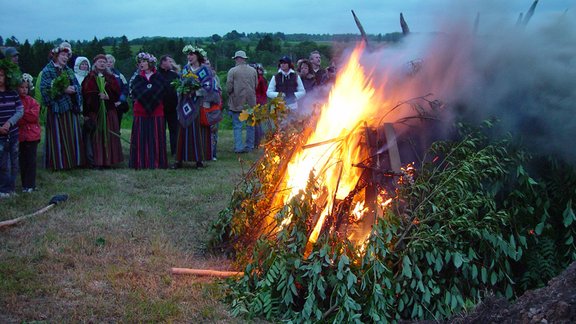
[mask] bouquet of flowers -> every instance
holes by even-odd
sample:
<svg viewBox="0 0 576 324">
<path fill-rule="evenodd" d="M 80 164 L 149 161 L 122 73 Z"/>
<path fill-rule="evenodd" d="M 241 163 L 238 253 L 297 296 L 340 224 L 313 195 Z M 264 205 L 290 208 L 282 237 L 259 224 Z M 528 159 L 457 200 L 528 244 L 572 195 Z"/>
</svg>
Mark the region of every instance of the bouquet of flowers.
<svg viewBox="0 0 576 324">
<path fill-rule="evenodd" d="M 278 127 L 280 121 L 288 112 L 285 101 L 280 97 L 278 97 L 271 100 L 268 104 L 264 105 L 258 104 L 256 106 L 245 109 L 240 113 L 239 118 L 240 121 L 246 121 L 248 125 L 253 126 L 260 123 L 265 120 L 272 120 L 277 127 Z"/>
<path fill-rule="evenodd" d="M 171 84 L 179 95 L 181 94 L 185 95 L 190 93 L 194 93 L 197 90 L 201 88 L 201 84 L 197 75 L 190 70 L 184 70 L 188 72 L 182 75 L 180 79 L 174 79 Z"/>
<path fill-rule="evenodd" d="M 65 90 L 71 85 L 70 81 L 70 77 L 66 71 L 64 71 L 58 75 L 51 83 L 50 95 L 53 99 L 59 96 L 64 93 Z"/>
</svg>

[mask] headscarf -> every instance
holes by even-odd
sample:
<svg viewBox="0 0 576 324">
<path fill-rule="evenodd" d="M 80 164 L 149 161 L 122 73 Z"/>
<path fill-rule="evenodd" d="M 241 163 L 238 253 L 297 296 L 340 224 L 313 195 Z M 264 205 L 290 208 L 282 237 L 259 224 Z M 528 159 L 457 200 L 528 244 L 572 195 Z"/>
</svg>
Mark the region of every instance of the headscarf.
<svg viewBox="0 0 576 324">
<path fill-rule="evenodd" d="M 82 82 L 86 76 L 87 76 L 90 71 L 91 66 L 90 62 L 87 57 L 82 56 L 80 56 L 76 58 L 74 68 L 75 75 L 77 80 L 78 80 L 79 84 L 82 84 Z M 83 62 L 86 61 L 88 65 L 88 70 L 84 71 L 85 70 L 80 70 L 80 66 L 82 62 Z"/>
</svg>

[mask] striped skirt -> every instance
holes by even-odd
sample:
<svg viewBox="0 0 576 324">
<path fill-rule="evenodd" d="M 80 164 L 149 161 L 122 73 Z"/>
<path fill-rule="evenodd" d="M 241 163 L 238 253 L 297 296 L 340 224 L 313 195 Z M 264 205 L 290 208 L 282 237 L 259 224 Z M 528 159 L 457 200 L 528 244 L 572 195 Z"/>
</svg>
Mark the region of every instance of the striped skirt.
<svg viewBox="0 0 576 324">
<path fill-rule="evenodd" d="M 134 116 L 131 138 L 130 151 L 129 167 L 136 169 L 162 169 L 167 168 L 168 164 L 167 158 L 166 141 L 165 120 L 163 116 Z"/>
<path fill-rule="evenodd" d="M 201 162 L 207 160 L 211 160 L 212 156 L 211 133 L 209 126 L 201 126 L 198 117 L 189 127 L 183 128 L 179 123 L 178 130 L 176 152 L 176 161 L 188 161 Z"/>
<path fill-rule="evenodd" d="M 111 166 L 119 163 L 123 161 L 123 156 L 121 144 L 119 136 L 119 122 L 115 109 L 109 109 L 106 113 L 106 122 L 107 130 L 102 130 L 97 128 L 92 136 L 92 143 L 94 162 L 94 166 Z M 99 123 L 97 120 L 96 122 L 97 126 Z"/>
<path fill-rule="evenodd" d="M 84 145 L 82 135 L 82 131 L 78 115 L 70 111 L 62 113 L 55 113 L 49 110 L 46 117 L 45 158 L 44 164 L 47 169 L 58 170 L 70 169 L 84 166 L 85 162 L 85 158 Z"/>
</svg>

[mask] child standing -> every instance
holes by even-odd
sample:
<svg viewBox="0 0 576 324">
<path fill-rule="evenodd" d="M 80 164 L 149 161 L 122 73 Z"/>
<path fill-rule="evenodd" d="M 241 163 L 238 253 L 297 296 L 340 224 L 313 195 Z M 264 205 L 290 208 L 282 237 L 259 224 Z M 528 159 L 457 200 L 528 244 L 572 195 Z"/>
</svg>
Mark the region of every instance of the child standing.
<svg viewBox="0 0 576 324">
<path fill-rule="evenodd" d="M 16 178 L 18 171 L 18 127 L 16 123 L 21 117 L 23 113 L 23 107 L 17 92 L 13 90 L 16 86 L 14 84 L 14 68 L 18 66 L 4 59 L 0 61 L 0 198 L 8 198 L 14 195 Z"/>
<path fill-rule="evenodd" d="M 19 131 L 19 153 L 20 171 L 22 186 L 22 192 L 26 193 L 30 193 L 36 189 L 36 170 L 37 148 L 40 141 L 41 133 L 41 128 L 39 122 L 39 118 L 40 106 L 36 100 L 29 95 L 29 91 L 33 89 L 33 77 L 25 72 L 22 76 L 22 82 L 18 90 L 20 98 L 24 107 L 24 112 L 23 117 L 18 121 Z"/>
</svg>

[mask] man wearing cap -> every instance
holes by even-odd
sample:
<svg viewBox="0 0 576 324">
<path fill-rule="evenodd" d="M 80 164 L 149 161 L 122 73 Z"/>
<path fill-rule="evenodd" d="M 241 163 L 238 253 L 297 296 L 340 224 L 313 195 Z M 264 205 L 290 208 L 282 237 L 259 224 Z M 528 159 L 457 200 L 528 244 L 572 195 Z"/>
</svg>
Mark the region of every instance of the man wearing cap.
<svg viewBox="0 0 576 324">
<path fill-rule="evenodd" d="M 255 133 L 254 127 L 246 124 L 246 139 L 244 145 L 242 139 L 242 129 L 244 122 L 239 120 L 240 112 L 248 106 L 252 107 L 256 105 L 256 88 L 258 81 L 257 71 L 246 63 L 247 56 L 243 50 L 238 50 L 232 58 L 236 61 L 236 66 L 232 68 L 228 71 L 226 84 L 229 97 L 229 111 L 231 115 L 233 124 L 234 144 L 234 149 L 235 153 L 245 153 L 254 149 Z"/>
<path fill-rule="evenodd" d="M 16 48 L 12 47 L 7 47 L 4 51 L 5 56 L 6 58 L 10 58 L 14 64 L 15 63 L 17 66 L 19 63 L 19 53 Z"/>
<path fill-rule="evenodd" d="M 298 108 L 297 100 L 303 97 L 306 93 L 303 83 L 299 75 L 293 69 L 293 64 L 289 56 L 283 56 L 279 61 L 279 68 L 278 73 L 273 76 L 269 83 L 267 94 L 268 97 L 272 99 L 279 96 L 283 97 L 286 102 L 286 105 L 293 111 Z"/>
</svg>

